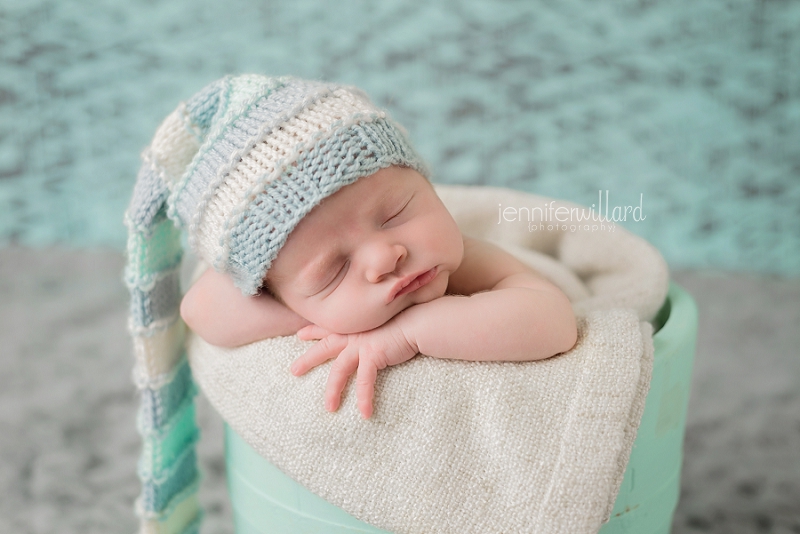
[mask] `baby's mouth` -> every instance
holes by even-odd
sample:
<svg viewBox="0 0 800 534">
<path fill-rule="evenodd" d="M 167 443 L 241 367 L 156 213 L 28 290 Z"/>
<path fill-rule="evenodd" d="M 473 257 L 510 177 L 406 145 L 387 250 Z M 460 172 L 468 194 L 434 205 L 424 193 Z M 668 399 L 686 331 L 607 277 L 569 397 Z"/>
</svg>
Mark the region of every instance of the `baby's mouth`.
<svg viewBox="0 0 800 534">
<path fill-rule="evenodd" d="M 389 302 L 400 296 L 414 291 L 425 285 L 435 278 L 438 271 L 438 267 L 433 268 L 424 272 L 409 280 L 405 279 L 398 284 L 399 290 L 395 289 L 394 295 L 389 300 Z"/>
</svg>

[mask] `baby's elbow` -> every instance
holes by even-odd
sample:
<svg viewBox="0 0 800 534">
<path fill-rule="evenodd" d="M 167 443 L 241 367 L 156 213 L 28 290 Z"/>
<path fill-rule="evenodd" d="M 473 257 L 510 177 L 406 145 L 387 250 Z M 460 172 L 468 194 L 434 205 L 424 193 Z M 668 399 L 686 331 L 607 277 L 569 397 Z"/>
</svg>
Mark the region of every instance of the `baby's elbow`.
<svg viewBox="0 0 800 534">
<path fill-rule="evenodd" d="M 202 299 L 194 292 L 190 290 L 182 299 L 180 307 L 180 316 L 189 329 L 206 341 L 214 345 L 218 344 L 209 339 L 209 333 L 206 327 L 208 323 L 208 319 L 205 315 L 204 311 L 204 307 L 200 301 Z"/>
<path fill-rule="evenodd" d="M 180 315 L 186 325 L 197 335 L 209 344 L 226 348 L 232 348 L 236 346 L 235 341 L 222 330 L 214 327 L 214 322 L 208 315 L 208 306 L 204 305 L 202 297 L 190 289 L 181 301 L 180 310 Z"/>
<path fill-rule="evenodd" d="M 555 354 L 560 354 L 571 350 L 577 342 L 578 337 L 577 326 L 577 321 L 571 304 L 565 295 L 561 294 L 559 305 L 557 336 L 555 336 Z"/>
<path fill-rule="evenodd" d="M 182 319 L 190 329 L 195 330 L 200 319 L 198 314 L 200 314 L 194 293 L 190 291 L 182 298 L 179 311 Z"/>
<path fill-rule="evenodd" d="M 578 336 L 576 319 L 570 308 L 570 314 L 568 318 L 565 322 L 565 327 L 560 340 L 561 349 L 557 352 L 560 353 L 567 352 L 573 348 L 577 342 Z"/>
</svg>

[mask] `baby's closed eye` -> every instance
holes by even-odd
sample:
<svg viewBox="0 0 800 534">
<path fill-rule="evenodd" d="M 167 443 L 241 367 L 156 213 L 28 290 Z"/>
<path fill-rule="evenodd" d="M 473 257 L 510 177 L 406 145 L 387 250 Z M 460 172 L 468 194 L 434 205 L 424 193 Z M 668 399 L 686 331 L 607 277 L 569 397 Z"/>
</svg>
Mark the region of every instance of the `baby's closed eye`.
<svg viewBox="0 0 800 534">
<path fill-rule="evenodd" d="M 329 272 L 332 276 L 329 275 L 317 293 L 321 293 L 327 290 L 335 289 L 335 287 L 339 284 L 346 274 L 350 264 L 350 260 L 345 260 L 340 264 L 334 265 Z"/>
<path fill-rule="evenodd" d="M 391 227 L 395 223 L 400 222 L 403 218 L 412 199 L 410 198 L 402 204 L 399 208 L 394 210 L 387 216 L 385 221 L 382 225 L 382 228 Z"/>
</svg>

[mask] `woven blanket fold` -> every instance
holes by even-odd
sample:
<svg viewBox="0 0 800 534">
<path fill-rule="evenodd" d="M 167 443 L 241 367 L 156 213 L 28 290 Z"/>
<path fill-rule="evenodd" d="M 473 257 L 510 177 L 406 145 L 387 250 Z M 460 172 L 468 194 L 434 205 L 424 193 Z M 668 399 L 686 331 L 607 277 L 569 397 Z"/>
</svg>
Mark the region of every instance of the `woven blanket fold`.
<svg viewBox="0 0 800 534">
<path fill-rule="evenodd" d="M 329 367 L 324 365 L 297 379 L 288 372 L 291 362 L 311 345 L 292 336 L 270 339 L 236 349 L 219 349 L 190 334 L 187 350 L 195 379 L 220 414 L 254 449 L 302 485 L 363 521 L 395 533 L 595 533 L 611 513 L 643 410 L 653 365 L 652 327 L 646 321 L 656 313 L 667 293 L 667 270 L 659 252 L 618 226 L 613 232 L 588 229 L 530 231 L 527 222 L 498 222 L 498 206 L 535 207 L 552 200 L 502 189 L 438 186 L 437 191 L 465 233 L 499 242 L 565 290 L 579 317 L 579 341 L 570 352 L 544 361 L 523 363 L 447 361 L 422 355 L 379 373 L 374 416 L 365 422 L 358 413 L 352 384 L 345 392 L 341 409 L 332 415 L 324 410 L 323 395 Z"/>
</svg>

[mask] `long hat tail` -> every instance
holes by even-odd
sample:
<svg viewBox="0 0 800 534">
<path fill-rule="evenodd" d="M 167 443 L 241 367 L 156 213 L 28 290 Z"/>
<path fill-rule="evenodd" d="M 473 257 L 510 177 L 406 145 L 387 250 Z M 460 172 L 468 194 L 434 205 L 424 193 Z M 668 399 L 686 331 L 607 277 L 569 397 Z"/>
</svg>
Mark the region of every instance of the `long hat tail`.
<svg viewBox="0 0 800 534">
<path fill-rule="evenodd" d="M 186 357 L 184 345 L 186 327 L 180 317 L 180 275 L 183 250 L 180 231 L 167 215 L 167 201 L 171 189 L 196 153 L 213 117 L 224 104 L 224 79 L 208 87 L 174 111 L 160 126 L 152 143 L 142 154 L 143 161 L 125 220 L 128 229 L 127 262 L 124 278 L 131 295 L 129 323 L 135 354 L 134 381 L 140 393 L 140 406 L 136 422 L 144 444 L 137 469 L 143 488 L 136 504 L 141 533 L 166 534 L 186 534 L 199 532 L 202 513 L 197 496 L 200 477 L 195 447 L 200 434 L 196 425 L 194 398 L 196 389 Z"/>
</svg>

